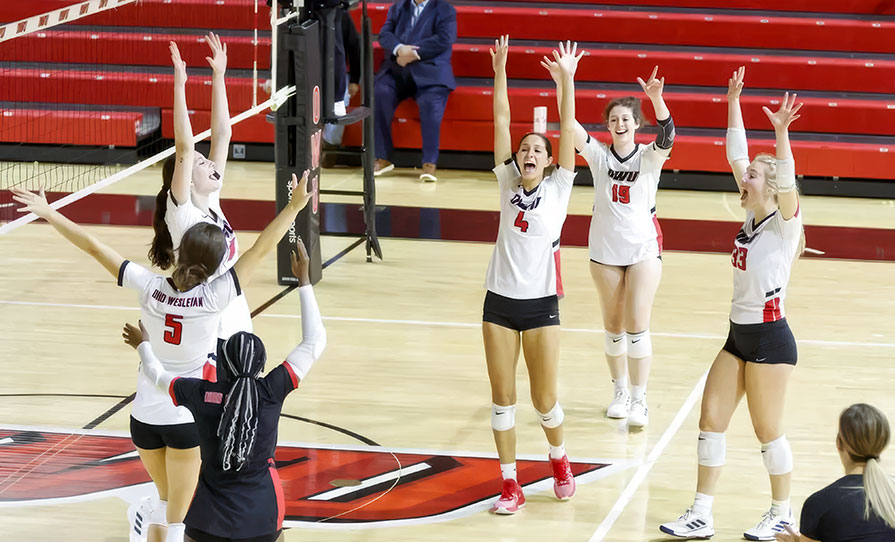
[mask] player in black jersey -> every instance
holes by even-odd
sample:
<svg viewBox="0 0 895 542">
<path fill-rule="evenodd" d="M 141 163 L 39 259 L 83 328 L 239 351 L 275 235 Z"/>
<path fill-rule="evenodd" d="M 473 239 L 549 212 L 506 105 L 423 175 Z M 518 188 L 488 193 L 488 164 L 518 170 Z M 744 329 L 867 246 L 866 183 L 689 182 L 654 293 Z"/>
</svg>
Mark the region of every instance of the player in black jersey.
<svg viewBox="0 0 895 542">
<path fill-rule="evenodd" d="M 326 335 L 308 274 L 309 258 L 300 239 L 292 259 L 292 269 L 300 284 L 302 341 L 287 357 L 285 362 L 260 378 L 266 359 L 264 345 L 256 335 L 245 332 L 234 333 L 220 348 L 218 361 L 220 379 L 215 383 L 193 378 L 179 378 L 165 371 L 153 353 L 144 329 L 125 325 L 125 342 L 138 349 L 142 361 L 141 371 L 161 389 L 167 391 L 175 404 L 187 407 L 193 414 L 198 429 L 202 460 L 199 482 L 185 522 L 187 542 L 272 542 L 282 539 L 282 524 L 284 516 L 284 499 L 274 460 L 279 416 L 285 398 L 304 378 L 325 347 Z"/>
</svg>

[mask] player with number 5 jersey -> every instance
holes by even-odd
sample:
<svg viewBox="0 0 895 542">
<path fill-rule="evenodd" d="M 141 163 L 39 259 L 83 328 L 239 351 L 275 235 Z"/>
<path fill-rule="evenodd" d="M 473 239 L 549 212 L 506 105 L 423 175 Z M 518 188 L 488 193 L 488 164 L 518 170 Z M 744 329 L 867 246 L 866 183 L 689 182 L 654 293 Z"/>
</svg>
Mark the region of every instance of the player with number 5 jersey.
<svg viewBox="0 0 895 542">
<path fill-rule="evenodd" d="M 14 199 L 23 205 L 19 212 L 29 211 L 46 220 L 67 240 L 96 259 L 121 285 L 138 291 L 143 323 L 150 329 L 153 348 L 163 356 L 161 363 L 165 370 L 177 376 L 200 377 L 208 353 L 215 351 L 221 311 L 241 293 L 241 287 L 249 281 L 262 260 L 277 244 L 310 198 L 307 189 L 308 171 L 300 181 L 293 175 L 293 199 L 260 234 L 251 248 L 245 252 L 228 272 L 210 281 L 228 251 L 226 239 L 218 225 L 202 222 L 194 225 L 184 233 L 175 269 L 170 277 L 158 275 L 139 265 L 129 261 L 49 205 L 41 188 L 39 195 L 20 188 L 11 189 Z M 165 542 L 183 542 L 183 521 L 194 493 L 200 465 L 199 438 L 190 411 L 173 403 L 142 374 L 138 378 L 136 395 L 131 412 L 131 435 L 142 461 L 159 492 L 160 501 L 139 520 L 132 519 L 132 539 L 144 539 L 150 525 L 166 526 Z"/>
<path fill-rule="evenodd" d="M 604 352 L 614 386 L 613 398 L 605 411 L 609 418 L 627 419 L 628 426 L 640 428 L 648 424 L 646 390 L 652 359 L 652 347 L 649 329 L 652 305 L 661 277 L 662 234 L 656 215 L 656 196 L 662 165 L 670 156 L 675 134 L 673 121 L 663 98 L 664 78 L 657 78 L 658 65 L 647 80 L 637 79 L 653 106 L 659 129 L 655 141 L 646 145 L 635 142 L 635 133 L 644 123 L 640 99 L 631 96 L 610 100 L 604 111 L 604 118 L 612 140 L 608 146 L 593 137 L 578 123 L 575 127 L 575 145 L 590 167 L 594 185 L 593 213 L 589 234 L 590 269 L 600 300 L 604 330 Z M 556 82 L 558 71 L 554 62 L 545 57 L 542 63 Z M 562 100 L 562 89 L 557 85 L 557 99 Z"/>
<path fill-rule="evenodd" d="M 558 296 L 561 292 L 558 253 L 559 240 L 575 175 L 574 134 L 574 75 L 583 52 L 577 52 L 577 44 L 560 44 L 559 52 L 554 51 L 561 82 L 569 96 L 560 106 L 561 123 L 558 164 L 549 176 L 544 170 L 553 163 L 551 142 L 544 134 L 530 133 L 523 136 L 514 156 L 512 148 L 506 66 L 509 47 L 508 36 L 501 36 L 491 53 L 494 72 L 494 159 L 500 199 L 500 220 L 497 240 L 486 275 L 486 293 L 483 311 L 483 338 L 492 396 L 491 425 L 499 457 L 503 490 L 491 510 L 498 514 L 513 514 L 525 506 L 525 498 L 516 478 L 515 445 L 516 368 L 521 345 L 530 376 L 532 402 L 549 444 L 549 458 L 553 471 L 555 496 L 562 501 L 568 499 L 575 493 L 575 482 L 564 447 L 563 412 L 558 400 L 559 324 Z"/>
</svg>

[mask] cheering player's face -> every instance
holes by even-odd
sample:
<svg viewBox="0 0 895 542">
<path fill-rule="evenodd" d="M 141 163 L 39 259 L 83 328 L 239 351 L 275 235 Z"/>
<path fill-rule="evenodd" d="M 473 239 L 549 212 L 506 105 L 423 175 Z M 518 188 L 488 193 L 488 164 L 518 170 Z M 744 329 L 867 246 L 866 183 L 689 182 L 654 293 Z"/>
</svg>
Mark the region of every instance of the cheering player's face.
<svg viewBox="0 0 895 542">
<path fill-rule="evenodd" d="M 196 151 L 192 171 L 192 188 L 198 194 L 206 196 L 220 189 L 222 185 L 221 176 L 217 170 L 215 164 L 200 153 Z"/>
<path fill-rule="evenodd" d="M 544 169 L 552 163 L 552 157 L 549 155 L 543 138 L 535 134 L 530 134 L 521 141 L 516 157 L 523 179 L 531 180 L 543 177 Z"/>
<path fill-rule="evenodd" d="M 741 207 L 748 210 L 752 210 L 765 207 L 773 198 L 773 192 L 767 183 L 768 165 L 758 160 L 754 160 L 746 170 L 742 179 L 741 196 L 740 201 Z"/>
<path fill-rule="evenodd" d="M 636 120 L 632 110 L 628 107 L 621 105 L 617 105 L 610 110 L 608 117 L 607 127 L 611 134 L 614 145 L 619 145 L 633 141 L 636 130 L 640 128 L 640 124 Z"/>
</svg>

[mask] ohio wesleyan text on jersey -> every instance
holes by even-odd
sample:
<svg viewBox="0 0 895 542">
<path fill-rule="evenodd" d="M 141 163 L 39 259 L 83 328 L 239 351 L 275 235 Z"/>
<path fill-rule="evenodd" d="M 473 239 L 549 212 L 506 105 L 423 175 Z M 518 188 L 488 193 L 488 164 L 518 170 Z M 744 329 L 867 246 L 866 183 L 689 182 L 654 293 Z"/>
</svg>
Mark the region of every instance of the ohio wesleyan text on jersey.
<svg viewBox="0 0 895 542">
<path fill-rule="evenodd" d="M 500 191 L 500 220 L 497 240 L 486 275 L 485 288 L 502 296 L 514 299 L 532 299 L 556 295 L 559 280 L 558 261 L 559 239 L 566 216 L 575 173 L 556 167 L 551 175 L 544 178 L 531 193 L 527 193 L 522 185 L 520 172 L 512 157 L 504 163 L 496 166 L 493 170 L 497 177 Z"/>
</svg>

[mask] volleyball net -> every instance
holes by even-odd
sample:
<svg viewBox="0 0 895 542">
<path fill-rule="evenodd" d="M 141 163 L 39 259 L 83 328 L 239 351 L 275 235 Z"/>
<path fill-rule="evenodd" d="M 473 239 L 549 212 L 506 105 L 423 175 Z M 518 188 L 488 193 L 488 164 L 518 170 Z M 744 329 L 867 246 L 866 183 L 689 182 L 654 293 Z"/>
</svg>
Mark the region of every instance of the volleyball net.
<svg viewBox="0 0 895 542">
<path fill-rule="evenodd" d="M 219 34 L 228 48 L 227 90 L 232 125 L 254 117 L 257 123 L 275 103 L 284 101 L 289 90 L 270 79 L 272 28 L 289 21 L 261 0 L 30 0 L 26 2 L 9 2 L 0 12 L 0 233 L 5 233 L 36 218 L 32 215 L 19 213 L 8 189 L 14 186 L 68 194 L 52 203 L 57 209 L 156 164 L 173 153 L 173 74 L 168 47 L 169 40 L 177 43 L 188 69 L 187 101 L 196 142 L 209 136 L 212 72 L 205 58 L 212 55 L 203 38 L 209 30 Z"/>
</svg>

